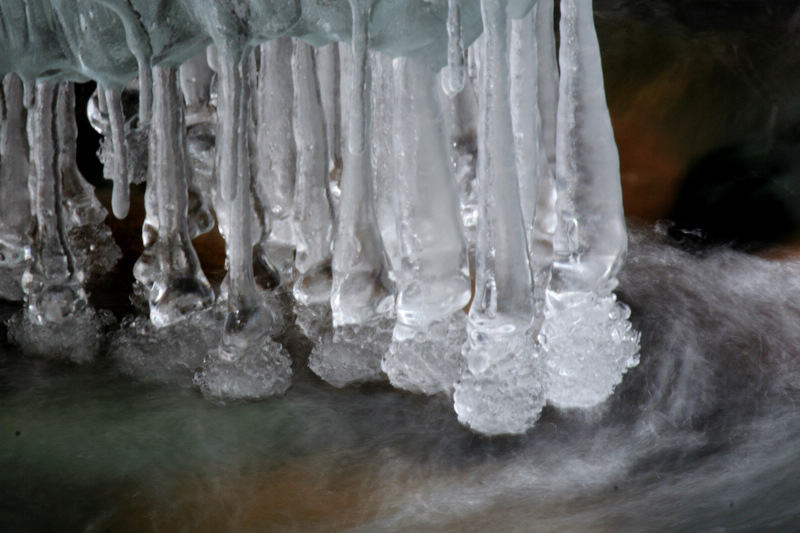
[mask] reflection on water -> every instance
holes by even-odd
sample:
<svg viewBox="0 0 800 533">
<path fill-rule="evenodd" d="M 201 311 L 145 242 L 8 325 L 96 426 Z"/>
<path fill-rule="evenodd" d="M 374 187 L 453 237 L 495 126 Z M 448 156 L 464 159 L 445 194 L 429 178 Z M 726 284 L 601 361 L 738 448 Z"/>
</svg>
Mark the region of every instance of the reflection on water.
<svg viewBox="0 0 800 533">
<path fill-rule="evenodd" d="M 459 425 L 448 401 L 441 398 L 422 398 L 381 387 L 335 390 L 303 371 L 285 397 L 263 402 L 216 404 L 203 400 L 195 390 L 137 383 L 118 374 L 111 364 L 82 368 L 20 357 L 6 346 L 0 366 L 0 521 L 8 531 L 793 531 L 800 516 L 800 420 L 796 405 L 800 380 L 800 292 L 800 265 L 768 261 L 725 249 L 695 257 L 670 245 L 662 232 L 635 230 L 630 257 L 621 277 L 620 296 L 632 306 L 634 326 L 642 332 L 642 364 L 630 372 L 613 397 L 596 412 L 546 410 L 538 425 L 523 438 L 489 439 L 477 437 Z"/>
</svg>

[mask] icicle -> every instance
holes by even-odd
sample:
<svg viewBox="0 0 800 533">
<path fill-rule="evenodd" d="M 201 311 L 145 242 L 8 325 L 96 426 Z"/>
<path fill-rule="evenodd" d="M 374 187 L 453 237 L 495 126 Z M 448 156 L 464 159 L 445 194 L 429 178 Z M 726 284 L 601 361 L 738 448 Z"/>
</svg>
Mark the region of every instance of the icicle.
<svg viewBox="0 0 800 533">
<path fill-rule="evenodd" d="M 361 154 L 365 149 L 365 142 L 368 116 L 366 110 L 367 103 L 366 99 L 367 87 L 367 63 L 368 27 L 372 0 L 349 0 L 352 13 L 352 52 L 354 63 L 350 72 L 350 95 L 348 134 L 348 150 L 354 154 Z"/>
<path fill-rule="evenodd" d="M 465 76 L 465 58 L 463 44 L 461 20 L 461 6 L 462 0 L 448 0 L 448 7 L 447 30 L 448 36 L 447 67 L 446 74 L 443 79 L 443 87 L 446 93 L 450 96 L 457 94 L 463 89 Z"/>
<path fill-rule="evenodd" d="M 148 125 L 151 120 L 152 94 L 152 81 L 151 74 L 153 51 L 149 36 L 136 9 L 129 0 L 93 0 L 112 10 L 119 16 L 125 30 L 127 44 L 137 61 L 138 65 L 139 99 L 139 125 Z M 116 214 L 116 208 L 114 208 L 115 214 L 119 219 L 125 217 Z"/>
<path fill-rule="evenodd" d="M 370 114 L 371 148 L 371 163 L 373 171 L 373 191 L 377 221 L 388 269 L 389 280 L 395 281 L 395 271 L 400 268 L 401 257 L 397 221 L 395 214 L 395 158 L 393 125 L 396 103 L 394 92 L 392 57 L 382 53 L 374 53 L 369 56 L 371 107 Z"/>
<path fill-rule="evenodd" d="M 77 166 L 77 142 L 78 132 L 75 114 L 75 97 L 74 84 L 70 82 L 61 82 L 58 87 L 56 114 L 56 132 L 59 151 L 58 155 L 59 169 L 62 179 L 62 194 L 68 238 L 75 253 L 75 257 L 78 268 L 90 276 L 103 274 L 111 270 L 121 256 L 121 251 L 114 241 L 109 228 L 105 224 L 107 213 L 97 198 L 94 189 L 84 178 Z"/>
<path fill-rule="evenodd" d="M 553 172 L 555 172 L 556 158 L 556 120 L 558 100 L 559 73 L 556 55 L 556 48 L 554 26 L 554 0 L 538 0 L 536 7 L 536 37 L 538 53 L 538 105 L 541 118 L 543 136 L 542 138 L 547 158 Z"/>
<path fill-rule="evenodd" d="M 556 240 L 552 282 L 547 294 L 547 313 L 542 336 L 549 374 L 548 398 L 558 405 L 569 407 L 591 406 L 604 400 L 620 380 L 624 371 L 638 362 L 638 335 L 627 320 L 630 312 L 627 307 L 615 301 L 616 274 L 624 260 L 627 244 L 627 237 L 622 202 L 618 156 L 605 97 L 599 47 L 594 26 L 591 0 L 564 0 L 561 4 L 560 36 L 561 42 L 559 62 L 562 69 L 559 90 L 557 137 L 558 236 Z"/>
<path fill-rule="evenodd" d="M 341 175 L 342 167 L 342 144 L 341 121 L 340 61 L 339 48 L 337 42 L 315 49 L 317 74 L 319 80 L 321 100 L 325 118 L 326 136 L 328 145 L 329 171 L 332 180 L 338 181 Z"/>
<path fill-rule="evenodd" d="M 506 28 L 507 0 L 481 0 L 484 29 L 481 74 L 481 95 L 478 138 L 480 155 L 478 172 L 479 202 L 478 235 L 476 249 L 475 295 L 470 309 L 468 325 L 469 341 L 463 349 L 468 368 L 457 385 L 454 398 L 459 420 L 483 434 L 522 433 L 532 426 L 544 404 L 540 364 L 529 333 L 535 314 L 532 275 L 527 251 L 526 236 L 520 204 L 509 98 L 509 73 Z"/>
<path fill-rule="evenodd" d="M 195 381 L 206 395 L 214 397 L 264 397 L 283 393 L 290 385 L 291 363 L 288 355 L 281 345 L 268 338 L 275 331 L 276 316 L 274 310 L 268 306 L 261 292 L 256 286 L 253 271 L 253 254 L 251 194 L 252 169 L 250 163 L 250 143 L 254 140 L 248 130 L 251 122 L 250 71 L 253 65 L 249 56 L 245 56 L 237 61 L 221 66 L 224 72 L 240 81 L 239 87 L 223 86 L 222 100 L 230 98 L 223 91 L 234 89 L 239 92 L 234 111 L 234 123 L 240 125 L 233 140 L 232 169 L 236 183 L 237 195 L 233 201 L 228 202 L 229 229 L 226 242 L 228 265 L 228 311 L 219 348 L 210 352 L 205 361 L 203 370 L 195 376 Z"/>
<path fill-rule="evenodd" d="M 257 142 L 260 149 L 255 152 L 257 175 L 255 187 L 256 194 L 271 221 L 271 231 L 262 233 L 260 246 L 268 255 L 272 264 L 284 278 L 290 279 L 295 245 L 293 222 L 297 149 L 292 127 L 293 86 L 292 77 L 292 41 L 288 36 L 264 43 L 260 47 L 261 57 L 256 104 L 257 122 Z"/>
<path fill-rule="evenodd" d="M 242 80 L 239 69 L 235 67 L 235 61 L 227 59 L 219 63 L 220 72 L 218 110 L 219 121 L 217 135 L 217 148 L 219 189 L 222 199 L 227 202 L 235 200 L 237 193 L 237 178 L 236 145 L 238 137 L 244 135 L 244 124 L 236 122 L 241 103 L 244 80 Z"/>
<path fill-rule="evenodd" d="M 26 294 L 28 316 L 34 324 L 61 323 L 85 308 L 87 304 L 87 298 L 82 286 L 84 274 L 75 268 L 74 257 L 67 241 L 62 201 L 61 178 L 58 161 L 57 116 L 56 112 L 57 92 L 56 85 L 37 82 L 32 107 L 29 111 L 28 126 L 32 170 L 30 190 L 32 194 L 32 210 L 36 225 L 32 244 L 33 260 L 23 279 L 23 288 Z"/>
<path fill-rule="evenodd" d="M 555 183 L 542 141 L 541 120 L 537 103 L 538 83 L 537 44 L 535 35 L 536 11 L 532 9 L 525 17 L 512 21 L 512 29 L 510 50 L 511 88 L 510 97 L 512 112 L 511 116 L 514 134 L 516 161 L 519 179 L 521 203 L 534 279 L 536 307 L 536 322 L 532 332 L 537 333 L 543 319 L 544 293 L 549 282 L 553 258 L 553 235 L 555 231 Z"/>
<path fill-rule="evenodd" d="M 394 329 L 392 346 L 383 361 L 383 368 L 394 385 L 410 390 L 432 393 L 451 391 L 461 372 L 460 346 L 466 338 L 464 331 L 466 317 L 461 310 L 470 300 L 471 290 L 466 244 L 461 226 L 458 193 L 449 158 L 442 124 L 443 120 L 438 98 L 435 72 L 421 59 L 398 58 L 394 62 L 395 104 L 403 112 L 395 114 L 394 131 L 396 182 L 394 190 L 401 259 L 398 263 L 396 308 L 397 324 Z M 452 328 L 438 323 L 452 322 Z"/>
<path fill-rule="evenodd" d="M 211 86 L 214 75 L 206 60 L 206 52 L 202 51 L 184 62 L 178 70 L 178 74 L 185 107 L 185 117 L 187 129 L 187 153 L 193 170 L 190 175 L 188 194 L 189 202 L 188 216 L 190 237 L 194 238 L 213 229 L 215 222 L 209 206 L 214 198 L 214 166 L 215 162 L 214 141 L 217 120 L 216 113 L 211 104 Z"/>
<path fill-rule="evenodd" d="M 28 125 L 31 171 L 29 178 L 30 205 L 34 221 L 31 242 L 32 258 L 22 279 L 26 305 L 24 312 L 13 317 L 8 323 L 8 339 L 28 354 L 53 358 L 64 358 L 80 363 L 92 360 L 102 348 L 103 330 L 111 319 L 104 313 L 96 313 L 88 304 L 88 298 L 83 286 L 85 273 L 77 266 L 69 243 L 62 196 L 62 176 L 59 156 L 64 152 L 59 145 L 59 134 L 70 126 L 60 123 L 68 117 L 58 113 L 57 85 L 39 82 L 27 93 Z"/>
<path fill-rule="evenodd" d="M 22 291 L 21 280 L 30 252 L 28 248 L 31 219 L 31 205 L 28 191 L 29 155 L 27 132 L 27 111 L 23 104 L 23 81 L 15 74 L 9 73 L 2 82 L 5 114 L 0 126 L 1 143 L 0 150 L 0 238 L 0 297 L 9 300 L 22 300 L 24 295 Z"/>
<path fill-rule="evenodd" d="M 389 289 L 382 245 L 376 218 L 372 188 L 372 172 L 369 148 L 357 155 L 348 150 L 345 154 L 342 179 L 342 194 L 335 228 L 333 252 L 333 283 L 331 298 L 334 326 L 349 324 L 364 324 L 389 312 L 393 305 L 393 293 Z"/>
<path fill-rule="evenodd" d="M 328 162 L 323 113 L 312 47 L 296 39 L 292 58 L 292 71 L 295 89 L 293 126 L 297 149 L 297 180 L 295 192 L 295 205 L 294 222 L 297 245 L 295 267 L 301 276 L 294 285 L 295 298 L 304 305 L 327 301 L 330 296 L 330 274 L 319 271 L 330 265 L 333 223 L 328 194 Z"/>
<path fill-rule="evenodd" d="M 106 88 L 104 92 L 108 113 L 112 146 L 111 150 L 107 152 L 111 160 L 104 165 L 104 171 L 106 178 L 112 180 L 113 184 L 112 197 L 112 211 L 117 218 L 121 219 L 127 216 L 130 204 L 127 168 L 127 145 L 125 131 L 125 123 L 120 92 L 115 89 Z"/>
<path fill-rule="evenodd" d="M 401 112 L 395 115 L 394 127 L 397 221 L 400 236 L 401 270 L 398 274 L 397 315 L 399 324 L 419 328 L 463 308 L 469 301 L 471 293 L 466 246 L 460 224 L 457 192 L 442 129 L 442 115 L 436 96 L 435 72 L 422 60 L 400 58 L 394 61 L 395 91 L 394 99 Z"/>
<path fill-rule="evenodd" d="M 184 113 L 177 80 L 176 69 L 169 67 L 156 67 L 152 70 L 154 89 L 153 114 L 150 144 L 148 189 L 154 189 L 158 223 L 153 280 L 149 293 L 150 313 L 151 322 L 158 327 L 164 327 L 184 319 L 194 311 L 209 307 L 213 302 L 214 295 L 201 269 L 189 237 L 187 217 L 188 203 L 187 187 L 188 175 L 191 171 L 187 158 Z"/>
</svg>

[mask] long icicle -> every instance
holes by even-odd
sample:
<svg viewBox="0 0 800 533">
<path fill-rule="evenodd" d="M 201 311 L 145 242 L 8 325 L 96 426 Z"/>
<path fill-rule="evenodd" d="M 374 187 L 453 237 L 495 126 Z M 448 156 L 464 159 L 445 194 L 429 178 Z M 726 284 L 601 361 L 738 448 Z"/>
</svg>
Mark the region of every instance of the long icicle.
<svg viewBox="0 0 800 533">
<path fill-rule="evenodd" d="M 547 310 L 542 336 L 548 371 L 548 398 L 557 405 L 567 407 L 585 407 L 597 404 L 607 398 L 626 370 L 638 362 L 639 337 L 628 320 L 630 309 L 618 302 L 612 292 L 616 286 L 616 274 L 624 261 L 627 245 L 627 236 L 622 201 L 618 155 L 606 101 L 599 46 L 594 27 L 592 0 L 562 0 L 561 7 L 559 62 L 562 70 L 560 81 L 557 126 L 557 200 L 558 224 L 552 280 L 547 295 Z"/>
<path fill-rule="evenodd" d="M 366 106 L 367 81 L 366 77 L 367 65 L 368 27 L 372 0 L 350 0 L 352 15 L 352 52 L 354 59 L 354 63 L 350 72 L 350 97 L 348 135 L 348 149 L 353 154 L 360 154 L 365 150 L 367 122 L 368 118 L 365 112 Z"/>
<path fill-rule="evenodd" d="M 116 89 L 106 88 L 104 92 L 104 99 L 106 103 L 108 112 L 112 146 L 109 153 L 112 158 L 110 164 L 107 160 L 103 173 L 111 173 L 105 177 L 113 181 L 112 198 L 112 210 L 115 216 L 120 219 L 125 218 L 128 214 L 130 203 L 129 191 L 127 154 L 128 148 L 126 138 L 124 117 L 120 92 Z"/>
<path fill-rule="evenodd" d="M 154 67 L 153 72 L 154 91 L 153 110 L 153 126 L 150 139 L 148 173 L 148 189 L 154 188 L 158 222 L 158 233 L 155 245 L 156 258 L 153 284 L 149 292 L 150 314 L 151 322 L 158 327 L 170 325 L 182 320 L 195 311 L 209 307 L 213 302 L 214 294 L 201 268 L 188 234 L 188 175 L 191 171 L 186 154 L 186 132 L 183 105 L 179 90 L 176 69 L 171 67 Z"/>
<path fill-rule="evenodd" d="M 469 301 L 471 294 L 467 247 L 461 225 L 458 192 L 447 147 L 434 69 L 422 58 L 399 58 L 394 60 L 394 103 L 402 112 L 395 113 L 393 128 L 396 177 L 394 190 L 396 219 L 400 242 L 400 258 L 396 267 L 397 293 L 396 299 L 397 321 L 393 333 L 393 341 L 382 362 L 382 367 L 394 385 L 412 391 L 433 394 L 441 392 L 450 393 L 462 370 L 461 344 L 466 340 L 465 327 L 466 317 L 462 309 Z"/>
<path fill-rule="evenodd" d="M 484 29 L 480 74 L 481 94 L 478 140 L 480 157 L 478 170 L 479 216 L 476 249 L 475 295 L 469 313 L 468 328 L 469 340 L 463 349 L 468 368 L 457 385 L 454 400 L 459 419 L 476 431 L 487 434 L 522 433 L 533 425 L 544 403 L 541 369 L 537 354 L 530 340 L 529 331 L 535 316 L 534 288 L 527 248 L 527 240 L 520 203 L 509 97 L 509 71 L 507 37 L 507 0 L 481 0 Z"/>
<path fill-rule="evenodd" d="M 329 173 L 328 168 L 327 146 L 318 77 L 316 73 L 313 50 L 310 45 L 296 39 L 292 59 L 292 71 L 295 89 L 293 126 L 297 149 L 297 179 L 295 191 L 295 203 L 294 222 L 297 245 L 295 267 L 300 275 L 294 286 L 294 294 L 299 303 L 306 305 L 326 301 L 330 295 L 330 274 L 320 270 L 330 266 L 333 224 L 328 192 Z"/>
</svg>

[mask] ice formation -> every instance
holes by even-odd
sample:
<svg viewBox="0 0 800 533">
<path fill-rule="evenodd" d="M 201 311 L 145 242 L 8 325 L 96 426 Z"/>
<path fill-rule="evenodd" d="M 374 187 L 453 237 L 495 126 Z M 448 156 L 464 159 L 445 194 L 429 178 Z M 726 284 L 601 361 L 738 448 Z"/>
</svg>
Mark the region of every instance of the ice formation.
<svg viewBox="0 0 800 533">
<path fill-rule="evenodd" d="M 143 253 L 135 267 L 136 291 L 150 318 L 128 318 L 113 336 L 110 354 L 131 374 L 174 336 L 192 336 L 190 353 L 175 347 L 174 362 L 155 366 L 159 381 L 188 381 L 174 376 L 200 365 L 192 381 L 210 398 L 258 398 L 282 393 L 290 386 L 291 356 L 278 341 L 293 298 L 294 320 L 314 345 L 308 367 L 336 387 L 381 380 L 415 393 L 451 395 L 460 422 L 486 435 L 523 433 L 534 425 L 544 404 L 586 408 L 601 403 L 638 358 L 638 335 L 628 323 L 629 309 L 612 294 L 627 242 L 619 179 L 619 164 L 606 103 L 591 0 L 562 0 L 557 64 L 552 0 L 295 0 L 279 1 L 11 0 L 0 11 L 0 73 L 7 74 L 0 95 L 0 204 L 0 297 L 25 301 L 24 315 L 11 322 L 11 337 L 31 353 L 56 351 L 81 362 L 100 350 L 110 323 L 88 305 L 84 278 L 116 253 L 108 245 L 102 210 L 75 166 L 74 89 L 71 80 L 95 79 L 98 87 L 87 111 L 92 125 L 106 137 L 100 154 L 112 187 L 111 212 L 125 218 L 130 206 L 129 184 L 146 181 Z M 190 240 L 213 227 L 212 207 L 226 243 L 227 276 L 215 296 Z M 75 251 L 88 241 L 74 237 L 84 227 L 103 253 Z M 79 344 L 57 349 L 55 340 L 68 329 Z M 123 107 L 123 98 L 138 97 L 138 111 Z"/>
</svg>

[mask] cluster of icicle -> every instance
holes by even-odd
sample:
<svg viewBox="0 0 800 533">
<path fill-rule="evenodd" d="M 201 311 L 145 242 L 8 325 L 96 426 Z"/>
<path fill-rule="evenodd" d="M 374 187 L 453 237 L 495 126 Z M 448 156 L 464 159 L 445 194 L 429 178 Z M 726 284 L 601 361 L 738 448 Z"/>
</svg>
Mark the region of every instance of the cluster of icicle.
<svg viewBox="0 0 800 533">
<path fill-rule="evenodd" d="M 459 420 L 480 434 L 519 434 L 532 427 L 547 400 L 563 407 L 591 406 L 603 401 L 638 358 L 638 334 L 631 329 L 628 309 L 611 294 L 627 245 L 621 198 L 618 157 L 606 105 L 591 0 L 561 0 L 559 71 L 556 60 L 552 0 L 542 0 L 522 18 L 510 20 L 506 0 L 481 0 L 484 35 L 466 51 L 461 37 L 460 0 L 449 0 L 447 65 L 440 73 L 423 58 L 393 58 L 368 50 L 370 1 L 352 0 L 352 43 L 317 48 L 287 35 L 252 48 L 228 34 L 214 37 L 214 46 L 178 67 L 153 65 L 141 27 L 125 25 L 139 64 L 138 86 L 125 88 L 99 85 L 88 109 L 91 122 L 105 137 L 102 153 L 106 177 L 113 181 L 112 212 L 122 218 L 129 212 L 129 184 L 146 180 L 144 252 L 135 267 L 136 292 L 147 304 L 152 332 L 179 328 L 222 304 L 221 332 L 195 380 L 211 396 L 263 397 L 284 392 L 291 382 L 290 358 L 274 337 L 285 326 L 277 293 L 291 293 L 296 323 L 314 344 L 308 366 L 335 387 L 388 378 L 398 388 L 418 393 L 452 395 Z M 26 319 L 12 328 L 17 338 L 36 338 L 44 329 L 81 327 L 96 336 L 104 321 L 88 307 L 84 285 L 88 262 L 78 260 L 68 230 L 77 207 L 69 207 L 68 180 L 83 182 L 74 165 L 75 138 L 71 83 L 24 82 L 11 73 L 3 84 L 2 177 L 2 224 L 3 268 L 21 267 Z M 201 268 L 190 239 L 214 227 L 213 209 L 226 244 L 228 274 L 216 296 Z M 123 108 L 124 94 L 138 91 L 138 112 Z"/>
</svg>

